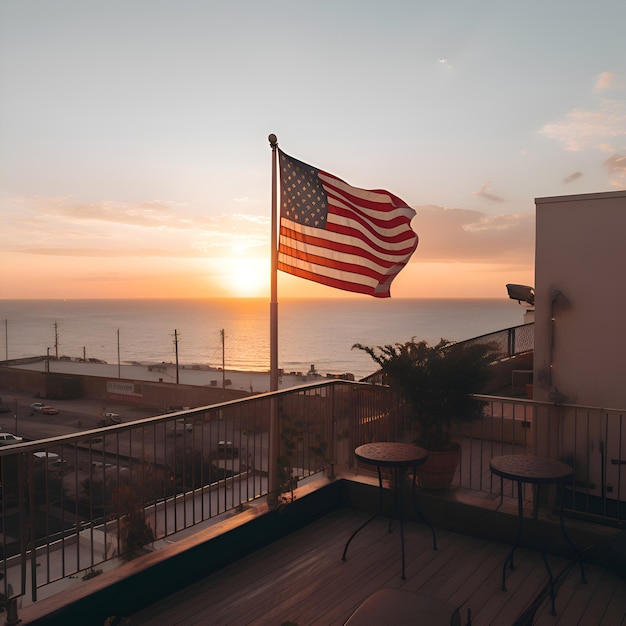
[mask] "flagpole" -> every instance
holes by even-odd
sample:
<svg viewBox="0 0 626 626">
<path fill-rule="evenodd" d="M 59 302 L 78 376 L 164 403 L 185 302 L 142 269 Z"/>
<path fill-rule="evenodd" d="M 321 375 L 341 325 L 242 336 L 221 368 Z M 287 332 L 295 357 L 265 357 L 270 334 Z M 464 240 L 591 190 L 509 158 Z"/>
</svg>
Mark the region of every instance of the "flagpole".
<svg viewBox="0 0 626 626">
<path fill-rule="evenodd" d="M 272 197 L 271 220 L 271 290 L 270 313 L 270 391 L 278 391 L 278 312 L 277 289 L 277 230 L 278 226 L 277 219 L 277 153 L 278 141 L 275 134 L 270 134 L 268 138 L 272 151 Z"/>
<path fill-rule="evenodd" d="M 272 199 L 271 216 L 271 272 L 270 329 L 270 391 L 278 391 L 278 312 L 277 289 L 277 189 L 277 151 L 278 141 L 276 135 L 270 134 L 268 138 L 272 151 L 272 190 L 271 195 Z M 278 462 L 280 450 L 278 415 L 278 405 L 277 396 L 272 396 L 270 401 L 269 456 L 268 481 L 268 490 L 267 503 L 272 508 L 277 508 L 279 499 L 279 485 Z"/>
</svg>

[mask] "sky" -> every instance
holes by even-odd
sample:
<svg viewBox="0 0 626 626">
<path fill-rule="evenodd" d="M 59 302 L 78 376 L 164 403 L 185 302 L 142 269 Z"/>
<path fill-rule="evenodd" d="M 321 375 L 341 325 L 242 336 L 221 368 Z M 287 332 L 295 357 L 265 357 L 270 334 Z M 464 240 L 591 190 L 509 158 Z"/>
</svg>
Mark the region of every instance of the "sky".
<svg viewBox="0 0 626 626">
<path fill-rule="evenodd" d="M 271 157 L 268 135 L 274 132 L 283 151 L 362 188 L 391 190 L 417 211 L 411 225 L 421 239 L 416 252 L 391 286 L 392 297 L 506 297 L 505 283 L 534 284 L 535 198 L 626 189 L 626 4 L 623 0 L 509 1 L 321 0 L 314 2 L 259 0 L 0 0 L 0 298 L 148 298 L 269 296 L 270 267 Z M 278 297 L 344 297 L 348 294 L 279 272 Z"/>
</svg>

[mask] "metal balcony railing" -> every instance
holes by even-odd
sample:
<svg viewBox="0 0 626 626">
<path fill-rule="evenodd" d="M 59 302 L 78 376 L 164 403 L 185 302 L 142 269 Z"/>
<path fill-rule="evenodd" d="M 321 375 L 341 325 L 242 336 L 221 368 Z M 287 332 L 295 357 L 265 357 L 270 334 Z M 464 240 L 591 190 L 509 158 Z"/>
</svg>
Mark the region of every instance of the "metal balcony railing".
<svg viewBox="0 0 626 626">
<path fill-rule="evenodd" d="M 497 346 L 498 354 L 497 358 L 502 359 L 529 352 L 534 350 L 534 322 L 524 324 L 483 335 L 459 342 L 457 342 L 464 345 L 483 344 L 488 344 Z"/>
<path fill-rule="evenodd" d="M 36 601 L 41 588 L 64 579 L 91 577 L 142 549 L 157 549 L 177 533 L 207 523 L 227 511 L 238 509 L 251 501 L 268 496 L 270 475 L 276 469 L 282 496 L 288 499 L 296 482 L 323 471 L 330 475 L 354 467 L 353 448 L 372 440 L 411 441 L 418 437 L 407 405 L 387 386 L 334 380 L 65 436 L 0 448 L 0 478 L 3 551 L 0 560 L 5 597 L 23 597 L 23 601 Z M 455 489 L 499 495 L 501 483 L 492 481 L 488 460 L 502 454 L 535 454 L 563 459 L 574 467 L 574 477 L 566 492 L 568 511 L 607 523 L 626 523 L 626 425 L 623 412 L 586 407 L 560 406 L 528 400 L 475 396 L 486 403 L 482 420 L 455 428 L 452 435 L 461 445 L 461 459 L 452 485 Z M 513 495 L 513 486 L 504 484 L 505 495 Z M 271 432 L 276 432 L 277 443 L 272 445 Z"/>
</svg>

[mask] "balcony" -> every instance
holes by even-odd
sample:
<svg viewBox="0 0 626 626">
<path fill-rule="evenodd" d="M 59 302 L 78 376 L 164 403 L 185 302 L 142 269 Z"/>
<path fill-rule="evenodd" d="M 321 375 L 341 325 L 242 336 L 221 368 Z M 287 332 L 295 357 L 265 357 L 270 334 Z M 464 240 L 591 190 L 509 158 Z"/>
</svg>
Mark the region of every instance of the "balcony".
<svg viewBox="0 0 626 626">
<path fill-rule="evenodd" d="M 624 458 L 620 438 L 623 414 L 584 407 L 568 407 L 486 396 L 484 420 L 452 433 L 462 445 L 461 461 L 451 489 L 441 493 L 420 492 L 420 504 L 437 528 L 439 551 L 433 551 L 428 528 L 419 523 L 406 523 L 407 579 L 401 581 L 398 530 L 388 533 L 386 519 L 378 518 L 355 539 L 346 563 L 341 561 L 343 544 L 377 504 L 377 479 L 354 461 L 353 449 L 361 443 L 378 440 L 411 441 L 414 436 L 406 408 L 388 387 L 332 381 L 72 435 L 0 449 L 5 596 L 13 598 L 10 614 L 18 613 L 23 623 L 101 623 L 111 615 L 131 617 L 131 623 L 342 623 L 358 605 L 380 587 L 403 587 L 471 609 L 475 624 L 513 623 L 537 601 L 536 623 L 572 623 L 571 614 L 587 616 L 581 623 L 617 623 L 626 618 L 626 585 L 612 570 L 619 567 L 613 544 L 626 520 L 624 508 L 626 486 L 619 477 Z M 567 460 L 574 468 L 574 479 L 566 487 L 567 527 L 577 546 L 587 548 L 589 585 L 581 585 L 577 570 L 570 567 L 568 548 L 560 542 L 553 494 L 541 502 L 537 536 L 550 555 L 550 564 L 559 581 L 556 617 L 550 616 L 545 594 L 546 574 L 539 552 L 521 549 L 507 592 L 500 591 L 501 567 L 516 530 L 516 501 L 512 483 L 493 479 L 488 468 L 489 458 L 508 453 L 533 453 Z M 279 483 L 284 503 L 277 509 L 266 504 L 270 482 Z M 534 493 L 524 492 L 525 515 L 530 516 Z"/>
</svg>

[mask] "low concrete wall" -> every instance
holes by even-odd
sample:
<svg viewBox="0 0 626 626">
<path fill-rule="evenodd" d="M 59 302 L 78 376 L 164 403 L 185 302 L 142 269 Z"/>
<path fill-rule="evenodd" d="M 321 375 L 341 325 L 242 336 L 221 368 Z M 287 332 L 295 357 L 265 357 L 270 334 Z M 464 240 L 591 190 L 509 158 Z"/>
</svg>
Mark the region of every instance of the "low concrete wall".
<svg viewBox="0 0 626 626">
<path fill-rule="evenodd" d="M 344 482 L 327 482 L 325 487 L 313 491 L 280 510 L 269 510 L 266 505 L 259 505 L 223 521 L 219 524 L 201 531 L 155 552 L 149 553 L 89 580 L 61 594 L 42 600 L 19 611 L 19 616 L 23 624 L 55 625 L 82 624 L 103 624 L 110 615 L 129 615 L 153 604 L 167 595 L 181 590 L 232 563 L 339 508 L 343 501 Z"/>
<path fill-rule="evenodd" d="M 200 386 L 136 380 L 43 372 L 0 366 L 0 388 L 10 390 L 30 393 L 35 397 L 55 399 L 74 398 L 86 398 L 104 402 L 125 402 L 159 409 L 172 406 L 198 407 L 238 399 L 252 395 L 244 391 L 207 386 Z M 117 393 L 111 390 L 115 387 L 112 382 L 120 384 L 124 390 L 132 387 L 133 393 Z"/>
<path fill-rule="evenodd" d="M 485 393 L 496 393 L 500 390 L 507 389 L 513 386 L 513 372 L 517 370 L 533 370 L 533 352 L 528 352 L 511 357 L 498 362 L 491 367 L 491 379 L 483 391 Z"/>
</svg>

